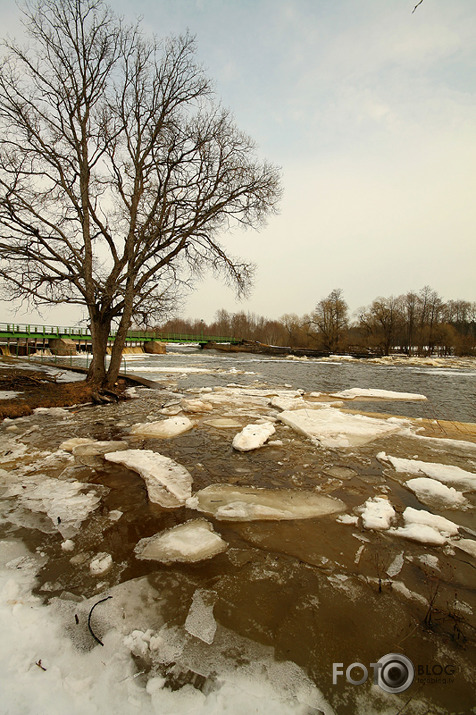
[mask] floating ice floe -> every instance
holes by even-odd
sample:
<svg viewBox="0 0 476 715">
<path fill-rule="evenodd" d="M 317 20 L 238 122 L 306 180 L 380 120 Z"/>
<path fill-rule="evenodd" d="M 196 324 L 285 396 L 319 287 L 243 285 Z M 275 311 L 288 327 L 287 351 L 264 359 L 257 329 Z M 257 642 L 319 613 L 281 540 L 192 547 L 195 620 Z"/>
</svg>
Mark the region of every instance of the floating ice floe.
<svg viewBox="0 0 476 715">
<path fill-rule="evenodd" d="M 105 460 L 122 465 L 140 474 L 145 481 L 150 501 L 161 505 L 166 508 L 173 508 L 181 506 L 191 495 L 192 478 L 189 472 L 181 465 L 169 458 L 151 450 L 132 449 L 105 454 Z"/>
<path fill-rule="evenodd" d="M 402 473 L 422 475 L 429 477 L 443 483 L 448 483 L 455 484 L 463 488 L 463 491 L 470 491 L 476 489 L 476 474 L 470 472 L 453 465 L 449 465 L 429 462 L 425 462 L 420 460 L 399 458 L 388 455 L 384 452 L 380 452 L 376 457 L 382 460 L 389 462 L 397 472 Z"/>
<path fill-rule="evenodd" d="M 263 445 L 269 438 L 276 431 L 274 425 L 269 422 L 265 422 L 260 424 L 250 424 L 243 428 L 243 430 L 234 437 L 232 445 L 235 450 L 245 452 L 257 449 Z"/>
<path fill-rule="evenodd" d="M 146 423 L 138 423 L 132 426 L 130 430 L 130 434 L 151 438 L 169 438 L 177 436 L 193 428 L 194 424 L 191 420 L 186 417 L 171 417 L 171 418 L 156 422 Z"/>
<path fill-rule="evenodd" d="M 332 397 L 341 398 L 351 400 L 357 398 L 375 398 L 387 400 L 400 400 L 411 401 L 426 400 L 427 396 L 416 393 L 409 393 L 394 391 L 389 391 L 381 389 L 363 388 L 353 388 L 334 393 L 332 393 Z"/>
<path fill-rule="evenodd" d="M 217 597 L 217 592 L 205 589 L 197 589 L 193 595 L 192 602 L 184 626 L 185 630 L 191 635 L 210 645 L 213 642 L 217 628 L 217 624 L 213 614 L 214 605 Z"/>
<path fill-rule="evenodd" d="M 134 550 L 138 559 L 146 560 L 155 560 L 163 563 L 180 562 L 196 562 L 211 558 L 227 549 L 228 544 L 214 530 L 212 525 L 205 518 L 198 518 L 179 525 L 150 537 L 139 540 Z"/>
<path fill-rule="evenodd" d="M 332 407 L 327 407 L 323 409 L 311 410 L 303 409 L 283 412 L 277 417 L 281 421 L 325 447 L 334 448 L 344 448 L 364 445 L 377 438 L 397 432 L 402 429 L 401 421 L 381 419 L 360 415 L 348 414 Z"/>
<path fill-rule="evenodd" d="M 199 491 L 186 502 L 187 506 L 212 516 L 219 520 L 230 521 L 277 520 L 306 519 L 344 511 L 346 507 L 341 500 L 311 491 L 277 490 L 249 487 L 235 487 L 228 485 L 212 485 Z"/>
<path fill-rule="evenodd" d="M 376 530 L 387 530 L 396 517 L 396 512 L 390 503 L 387 498 L 377 496 L 368 499 L 362 508 L 361 515 L 362 521 L 364 528 Z"/>
<path fill-rule="evenodd" d="M 463 494 L 452 487 L 448 487 L 437 480 L 426 477 L 420 477 L 406 481 L 405 484 L 410 490 L 414 492 L 420 501 L 431 504 L 434 503 L 449 508 L 465 508 L 468 504 Z"/>
<path fill-rule="evenodd" d="M 449 538 L 457 535 L 459 528 L 457 524 L 443 517 L 431 513 L 425 510 L 418 510 L 411 507 L 407 507 L 403 514 L 405 526 L 391 529 L 390 533 L 403 538 L 424 543 L 438 545 L 442 545 L 447 542 Z"/>
</svg>

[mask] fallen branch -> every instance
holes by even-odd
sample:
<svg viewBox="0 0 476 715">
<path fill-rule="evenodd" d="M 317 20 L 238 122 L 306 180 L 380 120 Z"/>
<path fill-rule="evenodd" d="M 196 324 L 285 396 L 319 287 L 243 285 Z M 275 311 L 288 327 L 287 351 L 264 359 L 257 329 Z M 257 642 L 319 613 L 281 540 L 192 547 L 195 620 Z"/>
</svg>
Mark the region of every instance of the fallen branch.
<svg viewBox="0 0 476 715">
<path fill-rule="evenodd" d="M 93 612 L 97 605 L 108 600 L 112 598 L 112 596 L 109 596 L 103 599 L 102 599 L 94 604 L 91 609 L 89 613 L 88 620 L 88 628 L 91 634 L 96 641 L 102 646 L 104 646 L 104 644 L 95 634 L 92 629 L 91 624 L 91 617 Z"/>
</svg>

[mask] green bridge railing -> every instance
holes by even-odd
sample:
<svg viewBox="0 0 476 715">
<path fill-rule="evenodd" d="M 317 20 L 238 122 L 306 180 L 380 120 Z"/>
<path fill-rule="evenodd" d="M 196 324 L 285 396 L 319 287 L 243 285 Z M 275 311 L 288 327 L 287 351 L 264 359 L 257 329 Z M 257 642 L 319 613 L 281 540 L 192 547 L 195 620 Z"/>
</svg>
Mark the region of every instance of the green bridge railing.
<svg viewBox="0 0 476 715">
<path fill-rule="evenodd" d="M 58 338 L 66 338 L 77 341 L 87 342 L 92 339 L 90 329 L 73 326 L 74 327 L 9 323 L 0 323 L 0 340 L 16 339 L 35 340 L 44 340 Z M 152 340 L 158 340 L 164 342 L 189 342 L 204 343 L 213 341 L 219 343 L 240 343 L 239 338 L 201 334 L 185 334 L 164 332 L 157 330 L 130 330 L 127 335 L 126 342 L 144 342 Z M 116 332 L 111 332 L 109 340 L 114 341 Z"/>
</svg>

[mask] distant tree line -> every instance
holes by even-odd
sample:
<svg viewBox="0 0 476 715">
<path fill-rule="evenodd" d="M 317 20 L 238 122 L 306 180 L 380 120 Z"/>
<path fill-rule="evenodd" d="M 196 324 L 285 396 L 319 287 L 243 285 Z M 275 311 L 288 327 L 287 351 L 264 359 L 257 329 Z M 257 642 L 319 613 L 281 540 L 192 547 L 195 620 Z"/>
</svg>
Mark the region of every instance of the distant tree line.
<svg viewBox="0 0 476 715">
<path fill-rule="evenodd" d="M 399 353 L 422 356 L 435 355 L 476 355 L 476 303 L 463 300 L 443 301 L 436 291 L 426 286 L 417 292 L 413 291 L 398 296 L 378 297 L 369 305 L 359 309 L 351 321 L 348 307 L 341 289 L 334 289 L 329 295 L 318 302 L 312 312 L 301 317 L 295 314 L 285 314 L 278 319 L 270 319 L 248 312 L 230 313 L 223 309 L 217 311 L 214 321 L 209 323 L 199 319 L 193 320 L 174 318 L 159 326 L 160 331 L 194 334 L 226 336 L 281 346 L 312 348 L 332 352 L 370 352 L 380 355 Z"/>
</svg>

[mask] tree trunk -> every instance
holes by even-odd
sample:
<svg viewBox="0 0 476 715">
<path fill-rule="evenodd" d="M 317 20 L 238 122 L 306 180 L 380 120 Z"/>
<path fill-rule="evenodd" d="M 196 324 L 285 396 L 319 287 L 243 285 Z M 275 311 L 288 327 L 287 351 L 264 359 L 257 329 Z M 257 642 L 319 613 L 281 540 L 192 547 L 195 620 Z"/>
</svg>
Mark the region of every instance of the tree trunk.
<svg viewBox="0 0 476 715">
<path fill-rule="evenodd" d="M 87 381 L 99 386 L 105 385 L 106 381 L 105 359 L 107 351 L 107 344 L 110 331 L 111 323 L 110 319 L 95 316 L 91 321 L 92 347 L 93 356 L 87 377 Z"/>
<path fill-rule="evenodd" d="M 122 355 L 126 342 L 127 333 L 130 327 L 132 311 L 132 297 L 130 300 L 126 300 L 126 305 L 123 312 L 115 338 L 114 343 L 112 348 L 111 359 L 105 380 L 105 387 L 112 390 L 117 380 L 121 365 Z"/>
</svg>

